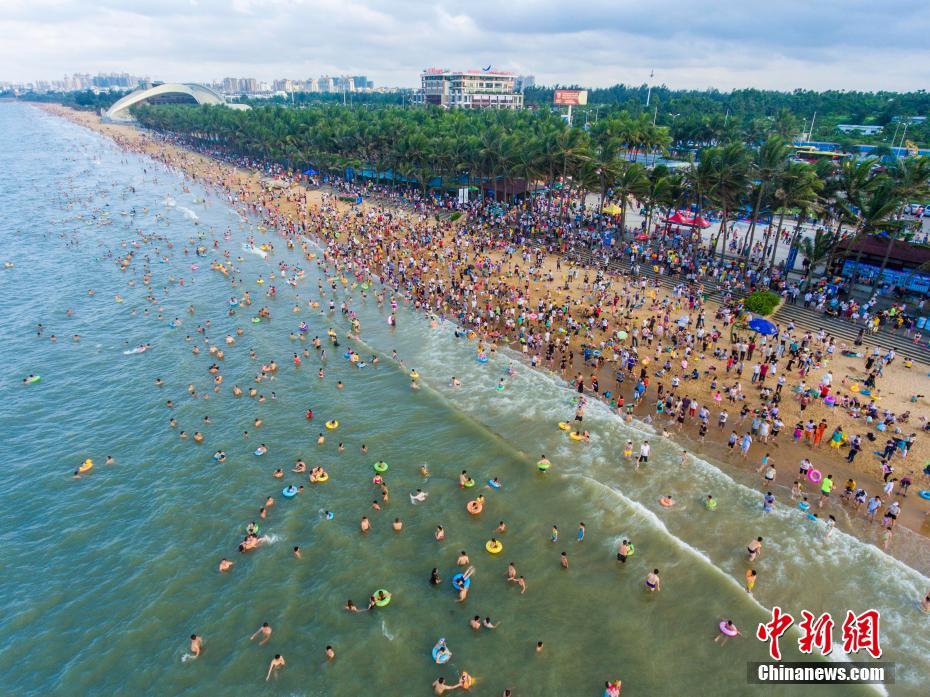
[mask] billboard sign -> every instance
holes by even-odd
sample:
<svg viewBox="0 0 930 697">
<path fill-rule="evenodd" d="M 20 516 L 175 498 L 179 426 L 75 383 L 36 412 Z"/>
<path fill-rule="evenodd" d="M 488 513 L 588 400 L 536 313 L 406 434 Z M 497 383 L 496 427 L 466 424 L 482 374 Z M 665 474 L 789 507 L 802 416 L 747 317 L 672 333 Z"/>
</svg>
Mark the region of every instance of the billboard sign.
<svg viewBox="0 0 930 697">
<path fill-rule="evenodd" d="M 588 94 L 587 90 L 555 90 L 554 95 L 554 105 L 570 106 L 586 105 Z"/>
</svg>

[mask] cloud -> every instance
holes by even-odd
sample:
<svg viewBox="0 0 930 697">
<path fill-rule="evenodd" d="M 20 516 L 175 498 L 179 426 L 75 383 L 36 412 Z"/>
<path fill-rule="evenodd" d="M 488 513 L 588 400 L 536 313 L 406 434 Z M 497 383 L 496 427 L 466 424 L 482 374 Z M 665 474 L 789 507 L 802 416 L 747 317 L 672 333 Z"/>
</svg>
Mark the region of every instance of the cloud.
<svg viewBox="0 0 930 697">
<path fill-rule="evenodd" d="M 433 65 L 468 69 L 483 65 L 537 75 L 537 82 L 602 86 L 620 82 L 641 84 L 655 68 L 655 82 L 683 88 L 756 86 L 765 88 L 922 89 L 930 82 L 925 38 L 930 35 L 930 16 L 916 0 L 825 0 L 815 3 L 802 0 L 709 2 L 705 0 L 587 0 L 580 2 L 545 0 L 472 1 L 371 0 L 4 0 L 0 21 L 0 80 L 19 81 L 54 78 L 70 72 L 125 71 L 164 80 L 209 81 L 231 75 L 268 80 L 279 77 L 305 78 L 325 74 L 366 74 L 380 85 L 416 86 L 420 69 Z"/>
</svg>

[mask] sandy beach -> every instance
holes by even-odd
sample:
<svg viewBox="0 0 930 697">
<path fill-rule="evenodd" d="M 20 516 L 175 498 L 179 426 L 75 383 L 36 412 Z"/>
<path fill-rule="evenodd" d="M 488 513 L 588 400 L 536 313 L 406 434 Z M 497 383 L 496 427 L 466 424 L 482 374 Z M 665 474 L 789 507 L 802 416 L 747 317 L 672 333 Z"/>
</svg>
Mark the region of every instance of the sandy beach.
<svg viewBox="0 0 930 697">
<path fill-rule="evenodd" d="M 837 489 L 830 503 L 819 512 L 837 516 L 839 526 L 879 545 L 881 525 L 869 525 L 861 515 L 837 501 L 846 481 L 851 478 L 870 494 L 881 491 L 883 480 L 879 459 L 872 452 L 882 450 L 888 433 L 880 433 L 839 406 L 829 407 L 815 399 L 803 410 L 792 389 L 803 379 L 808 387 L 816 387 L 828 370 L 832 375 L 833 395 L 852 398 L 865 375 L 863 359 L 843 356 L 844 344 L 837 343 L 835 353 L 803 378 L 796 373 L 779 372 L 788 378 L 783 391 L 790 396 L 779 403 L 783 432 L 769 443 L 754 442 L 746 460 L 727 448 L 726 437 L 731 428 L 744 432 L 753 414 L 741 421 L 738 411 L 744 405 L 758 407 L 758 385 L 751 382 L 751 360 L 739 381 L 744 399 L 728 405 L 729 419 L 724 430 L 717 427 L 719 404 L 713 405 L 714 392 L 736 377 L 725 372 L 725 360 L 715 359 L 710 353 L 691 356 L 686 370 L 698 369 L 700 375 L 677 389 L 712 410 L 707 437 L 700 438 L 698 420 L 688 419 L 682 425 L 655 413 L 657 379 L 653 377 L 646 395 L 632 413 L 638 418 L 648 418 L 658 430 L 666 430 L 688 451 L 745 472 L 758 471 L 762 456 L 768 452 L 777 469 L 776 486 L 783 501 L 797 476 L 799 462 L 807 457 L 819 471 L 832 474 Z M 272 220 L 304 223 L 328 208 L 337 210 L 329 216 L 343 216 L 354 207 L 321 190 L 295 185 L 271 189 L 258 173 L 246 171 L 158 140 L 132 127 L 101 123 L 97 116 L 49 105 L 44 109 L 104 134 L 126 148 L 149 155 L 183 171 L 199 181 L 225 189 Z M 898 524 L 930 537 L 930 503 L 917 497 L 918 490 L 930 488 L 930 482 L 922 470 L 930 458 L 930 440 L 925 437 L 917 417 L 927 413 L 930 400 L 919 393 L 929 393 L 926 365 L 907 367 L 901 357 L 885 368 L 876 395 L 880 409 L 899 414 L 911 412 L 910 421 L 897 425 L 902 435 L 919 434 L 905 459 L 893 458 L 894 478 L 910 477 L 913 483 L 905 498 L 896 486 L 892 497 L 902 503 Z M 596 302 L 587 269 L 577 269 L 547 254 L 529 275 L 526 260 L 492 249 L 486 255 L 492 275 L 484 281 L 497 287 L 497 295 L 521 296 L 528 306 L 544 300 L 575 309 L 577 318 Z M 565 370 L 557 370 L 558 360 L 548 366 L 570 381 L 580 374 L 587 386 L 596 377 L 601 395 L 610 390 L 614 401 L 621 393 L 629 403 L 635 379 L 618 386 L 614 381 L 622 342 L 613 348 L 604 343 L 607 336 L 594 324 L 569 333 L 570 341 L 555 354 L 567 360 Z M 653 316 L 688 314 L 687 295 L 677 297 L 664 288 L 643 287 L 644 302 L 637 308 L 603 308 L 611 327 L 631 331 Z M 874 443 L 863 438 L 862 451 L 852 464 L 846 461 L 847 450 L 828 447 L 829 435 L 836 425 L 851 435 L 875 434 Z M 793 443 L 791 432 L 795 424 L 809 419 L 826 422 L 826 431 L 820 444 Z M 677 363 L 683 357 L 676 347 L 657 354 L 661 338 L 652 346 L 640 340 L 639 357 L 649 357 L 656 368 L 667 360 Z M 707 327 L 718 326 L 721 345 L 729 345 L 729 329 L 713 319 L 719 307 L 709 301 L 704 306 Z M 596 371 L 583 363 L 581 345 L 600 346 L 602 361 Z M 501 339 L 521 351 L 515 327 L 501 323 Z M 616 278 L 612 290 L 622 296 L 635 287 L 638 279 Z M 466 220 L 441 225 L 442 239 L 449 244 Z M 422 254 L 419 258 L 428 264 L 428 273 L 440 273 L 441 256 Z M 375 214 L 384 210 L 376 201 L 365 201 L 360 210 Z M 812 504 L 817 502 L 816 486 L 805 482 Z M 773 487 L 757 474 L 760 492 Z M 872 348 L 867 335 L 865 345 L 857 349 L 868 355 Z M 906 557 L 892 542 L 889 553 Z M 797 327 L 796 335 L 807 329 L 816 333 L 818 327 Z M 745 333 L 740 337 L 748 342 L 752 335 Z"/>
</svg>

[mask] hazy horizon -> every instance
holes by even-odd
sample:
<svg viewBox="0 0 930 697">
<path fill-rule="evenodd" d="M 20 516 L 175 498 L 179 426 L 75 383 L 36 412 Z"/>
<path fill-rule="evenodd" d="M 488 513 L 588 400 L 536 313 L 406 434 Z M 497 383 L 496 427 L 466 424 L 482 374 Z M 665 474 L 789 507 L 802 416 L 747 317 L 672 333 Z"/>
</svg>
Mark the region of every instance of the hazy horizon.
<svg viewBox="0 0 930 697">
<path fill-rule="evenodd" d="M 550 0 L 515 0 L 505 5 L 481 0 L 465 3 L 442 0 L 426 4 L 409 0 L 107 0 L 8 0 L 0 17 L 0 80 L 17 83 L 59 79 L 72 73 L 125 72 L 164 81 L 211 82 L 227 77 L 249 77 L 264 81 L 282 78 L 304 79 L 321 75 L 364 74 L 379 87 L 417 87 L 421 70 L 433 66 L 468 70 L 486 66 L 535 76 L 538 85 L 576 84 L 588 87 L 650 83 L 676 89 L 796 89 L 878 91 L 914 91 L 930 83 L 926 46 L 930 22 L 923 6 L 912 0 L 889 0 L 884 3 L 832 0 L 814 4 L 792 0 L 769 4 L 751 0 L 722 8 L 718 3 L 663 0 L 648 5 L 627 0 L 591 0 L 575 7 Z"/>
</svg>

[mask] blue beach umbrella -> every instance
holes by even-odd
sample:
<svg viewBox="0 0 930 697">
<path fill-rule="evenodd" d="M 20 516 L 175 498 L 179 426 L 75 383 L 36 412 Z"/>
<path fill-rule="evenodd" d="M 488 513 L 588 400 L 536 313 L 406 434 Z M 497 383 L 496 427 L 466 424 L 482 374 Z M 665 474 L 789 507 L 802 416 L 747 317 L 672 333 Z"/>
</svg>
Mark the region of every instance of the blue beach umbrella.
<svg viewBox="0 0 930 697">
<path fill-rule="evenodd" d="M 773 335 L 777 333 L 777 329 L 775 325 L 768 320 L 761 318 L 755 318 L 750 320 L 748 324 L 749 328 L 762 335 Z"/>
</svg>

